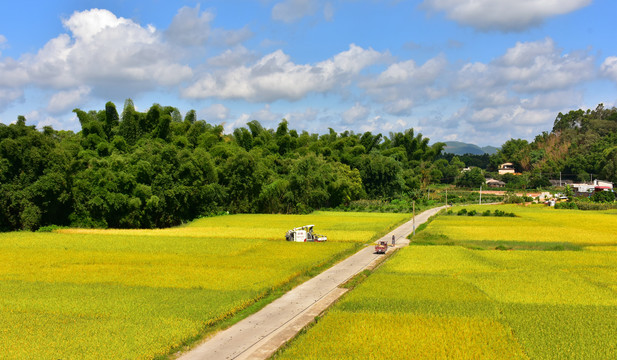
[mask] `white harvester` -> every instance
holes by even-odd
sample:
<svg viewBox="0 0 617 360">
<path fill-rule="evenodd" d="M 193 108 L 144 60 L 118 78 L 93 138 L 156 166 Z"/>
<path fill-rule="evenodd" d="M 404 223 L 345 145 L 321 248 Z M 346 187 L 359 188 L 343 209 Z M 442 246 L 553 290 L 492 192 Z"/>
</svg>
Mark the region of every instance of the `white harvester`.
<svg viewBox="0 0 617 360">
<path fill-rule="evenodd" d="M 323 235 L 314 234 L 313 229 L 314 225 L 306 225 L 304 226 L 298 227 L 287 231 L 285 236 L 287 241 L 302 242 L 322 242 L 327 240 L 327 237 Z"/>
</svg>

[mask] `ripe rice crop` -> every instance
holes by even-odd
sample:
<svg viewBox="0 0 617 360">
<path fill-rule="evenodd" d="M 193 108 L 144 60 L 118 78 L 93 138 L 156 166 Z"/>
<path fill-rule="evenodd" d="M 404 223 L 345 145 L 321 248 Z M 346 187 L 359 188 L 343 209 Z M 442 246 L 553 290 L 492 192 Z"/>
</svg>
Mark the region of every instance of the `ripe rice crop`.
<svg viewBox="0 0 617 360">
<path fill-rule="evenodd" d="M 209 326 L 245 308 L 272 291 L 355 249 L 405 219 L 402 214 L 357 214 L 328 212 L 296 217 L 280 215 L 238 215 L 201 219 L 183 227 L 160 230 L 97 230 L 65 229 L 58 233 L 34 233 L 20 232 L 0 234 L 0 353 L 0 357 L 19 359 L 105 359 L 150 358 L 167 354 L 190 339 L 200 335 Z M 292 227 L 313 223 L 319 232 L 328 235 L 330 241 L 323 243 L 291 243 L 284 240 L 285 231 Z M 342 233 L 347 229 L 346 238 L 338 238 L 334 229 Z"/>
<path fill-rule="evenodd" d="M 452 245 L 414 246 L 401 250 L 347 294 L 318 322 L 277 354 L 276 358 L 287 359 L 339 358 L 344 359 L 360 358 L 381 359 L 409 358 L 414 359 L 513 359 L 520 358 L 543 359 L 616 359 L 617 355 L 617 255 L 614 245 L 593 245 L 610 243 L 610 239 L 601 237 L 603 230 L 594 229 L 605 221 L 615 219 L 615 212 L 571 212 L 565 217 L 561 211 L 539 207 L 528 208 L 515 206 L 505 209 L 518 214 L 516 218 L 442 216 L 435 219 L 417 237 L 426 232 L 433 241 L 441 239 Z M 564 240 L 589 245 L 579 251 L 497 250 L 480 250 L 461 247 L 455 244 L 468 245 L 467 239 L 481 245 L 488 233 L 501 238 L 505 244 L 510 242 L 509 234 L 521 241 L 520 245 L 535 249 L 534 244 L 557 242 L 553 233 L 558 227 Z M 579 237 L 584 228 L 588 230 L 588 237 L 576 238 L 568 232 L 572 228 Z M 536 223 L 543 217 L 547 218 L 545 231 L 536 231 L 540 226 Z M 587 225 L 573 220 L 582 213 Z M 612 229 L 616 224 L 610 223 L 604 226 Z"/>
<path fill-rule="evenodd" d="M 327 235 L 329 242 L 367 242 L 384 232 L 409 219 L 409 214 L 394 214 L 339 212 L 315 212 L 309 215 L 277 215 L 259 214 L 226 216 L 203 218 L 180 227 L 165 229 L 142 230 L 126 229 L 110 229 L 106 230 L 92 229 L 62 229 L 57 231 L 61 233 L 70 234 L 97 234 L 131 236 L 135 235 L 144 236 L 168 236 L 199 237 L 233 239 L 245 239 L 284 240 L 285 231 L 300 226 L 311 224 L 315 225 L 314 232 Z"/>
<path fill-rule="evenodd" d="M 467 211 L 475 210 L 479 213 L 485 210 L 501 209 L 506 212 L 516 213 L 517 217 L 452 216 L 443 216 L 437 217 L 426 231 L 419 234 L 414 241 L 428 241 L 441 244 L 446 243 L 455 243 L 465 245 L 482 245 L 482 243 L 495 243 L 504 242 L 512 244 L 523 243 L 536 243 L 569 244 L 577 246 L 617 246 L 617 210 L 601 211 L 558 210 L 542 206 L 501 205 L 503 206 L 466 206 Z"/>
<path fill-rule="evenodd" d="M 440 359 L 485 359 L 490 360 L 509 359 L 527 359 L 519 345 L 514 340 L 510 329 L 496 320 L 462 317 L 444 317 L 419 315 L 411 313 L 359 312 L 332 311 L 304 336 L 300 338 L 276 359 Z"/>
</svg>

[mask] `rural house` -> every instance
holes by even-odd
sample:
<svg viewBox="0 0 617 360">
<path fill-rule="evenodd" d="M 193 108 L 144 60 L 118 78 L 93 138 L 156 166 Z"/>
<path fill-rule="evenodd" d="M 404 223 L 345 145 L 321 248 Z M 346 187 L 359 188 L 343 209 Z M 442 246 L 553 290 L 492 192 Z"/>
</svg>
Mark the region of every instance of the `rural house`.
<svg viewBox="0 0 617 360">
<path fill-rule="evenodd" d="M 498 170 L 499 175 L 508 174 L 515 174 L 515 170 L 514 165 L 513 163 L 508 162 L 506 163 L 501 164 Z"/>
<path fill-rule="evenodd" d="M 486 182 L 487 186 L 493 188 L 501 188 L 505 187 L 506 183 L 502 181 L 494 179 L 490 178 L 492 179 L 487 179 Z"/>
</svg>

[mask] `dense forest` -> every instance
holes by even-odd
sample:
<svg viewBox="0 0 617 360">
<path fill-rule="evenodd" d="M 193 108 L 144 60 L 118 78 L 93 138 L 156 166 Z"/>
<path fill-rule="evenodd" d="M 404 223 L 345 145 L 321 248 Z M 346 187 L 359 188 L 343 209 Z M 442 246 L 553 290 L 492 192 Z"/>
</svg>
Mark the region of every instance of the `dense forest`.
<svg viewBox="0 0 617 360">
<path fill-rule="evenodd" d="M 49 225 L 89 227 L 138 228 L 168 227 L 196 218 L 224 212 L 237 213 L 306 213 L 316 209 L 343 206 L 360 199 L 418 199 L 429 185 L 443 183 L 475 188 L 484 183 L 485 176 L 499 178 L 508 183 L 508 187 L 525 189 L 549 187 L 548 179 L 560 177 L 588 180 L 592 177 L 617 181 L 617 108 L 605 109 L 601 104 L 594 110 L 578 110 L 557 116 L 552 131 L 539 134 L 532 143 L 521 139 L 509 139 L 495 155 L 461 155 L 443 154 L 444 143 L 429 144 L 429 139 L 411 130 L 384 135 L 380 134 L 330 131 L 322 135 L 289 129 L 287 121 L 283 119 L 276 129 L 266 129 L 255 119 L 225 135 L 223 125 L 214 125 L 198 119 L 193 109 L 184 116 L 174 107 L 155 104 L 145 112 L 138 112 L 129 98 L 120 115 L 113 103 L 108 102 L 102 111 L 73 110 L 82 126 L 79 132 L 55 130 L 49 126 L 37 131 L 22 115 L 11 125 L 0 124 L 0 230 L 34 229 Z M 513 162 L 523 176 L 496 176 L 496 169 L 502 162 Z M 460 171 L 466 166 L 472 166 L 472 171 Z"/>
<path fill-rule="evenodd" d="M 119 115 L 114 103 L 108 102 L 103 111 L 74 111 L 81 125 L 81 132 L 59 131 L 47 126 L 40 130 L 26 124 L 26 119 L 21 115 L 15 124 L 0 126 L 0 230 L 33 229 L 48 225 L 67 225 L 84 227 L 143 228 L 172 226 L 198 217 L 221 212 L 242 213 L 305 213 L 317 208 L 334 207 L 359 199 L 390 199 L 402 196 L 411 196 L 430 183 L 453 182 L 465 165 L 457 158 L 436 160 L 443 150 L 443 143 L 429 144 L 429 139 L 410 130 L 385 136 L 368 132 L 357 134 L 347 131 L 339 134 L 334 131 L 321 135 L 289 129 L 287 121 L 282 120 L 276 129 L 265 129 L 257 120 L 224 135 L 223 126 L 196 119 L 196 111 L 189 111 L 183 118 L 177 108 L 155 104 L 145 112 L 136 111 L 130 98 Z"/>
</svg>

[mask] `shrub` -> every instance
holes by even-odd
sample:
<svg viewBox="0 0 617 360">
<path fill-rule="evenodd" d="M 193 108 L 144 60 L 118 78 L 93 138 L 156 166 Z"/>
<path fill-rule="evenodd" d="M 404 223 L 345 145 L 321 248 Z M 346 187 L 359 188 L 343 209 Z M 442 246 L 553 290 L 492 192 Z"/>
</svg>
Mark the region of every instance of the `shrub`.
<svg viewBox="0 0 617 360">
<path fill-rule="evenodd" d="M 491 216 L 491 211 L 489 210 L 487 210 L 483 212 L 482 215 L 483 216 Z"/>
<path fill-rule="evenodd" d="M 467 210 L 466 209 L 462 209 L 458 211 L 457 215 L 460 216 L 467 214 Z"/>
<path fill-rule="evenodd" d="M 55 225 L 50 225 L 48 226 L 43 226 L 39 228 L 38 228 L 37 232 L 52 232 L 56 230 L 67 228 L 68 227 Z"/>
<path fill-rule="evenodd" d="M 478 213 L 477 212 L 476 210 L 472 210 L 468 212 L 467 215 L 470 216 L 474 216 Z"/>
<path fill-rule="evenodd" d="M 591 197 L 591 201 L 596 202 L 600 202 L 611 203 L 615 201 L 615 195 L 613 192 L 605 191 L 599 191 L 594 193 Z"/>
<path fill-rule="evenodd" d="M 576 203 L 574 202 L 561 202 L 555 204 L 555 209 L 574 209 L 574 210 L 578 209 L 578 207 Z"/>
</svg>

